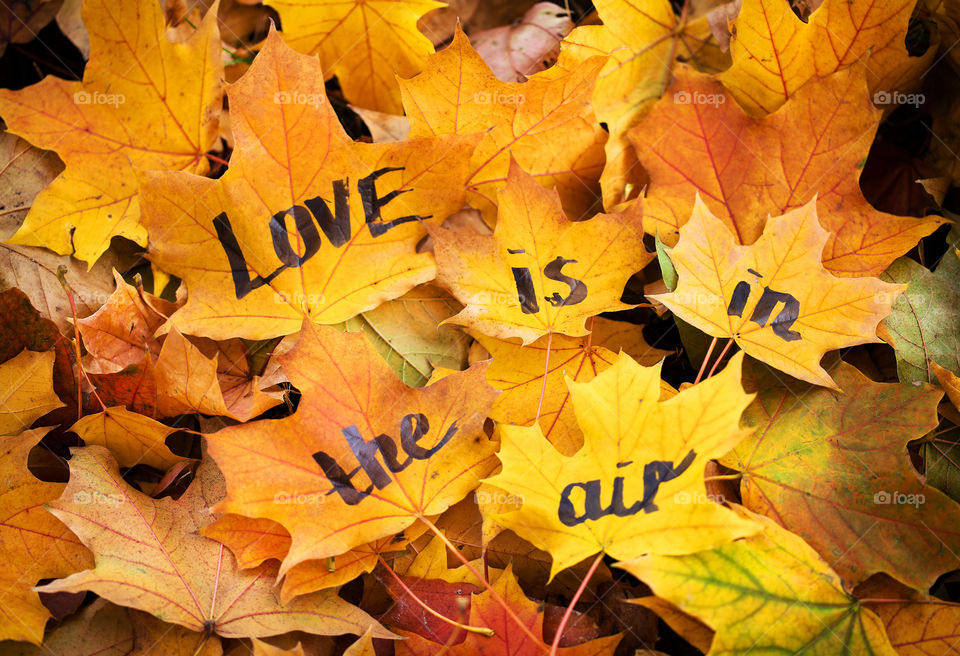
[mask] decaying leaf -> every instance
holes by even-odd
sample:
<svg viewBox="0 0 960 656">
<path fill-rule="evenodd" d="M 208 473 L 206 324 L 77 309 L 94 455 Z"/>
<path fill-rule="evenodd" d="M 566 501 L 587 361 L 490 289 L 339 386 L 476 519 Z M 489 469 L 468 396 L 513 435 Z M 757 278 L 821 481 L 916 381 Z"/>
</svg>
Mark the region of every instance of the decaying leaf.
<svg viewBox="0 0 960 656">
<path fill-rule="evenodd" d="M 223 495 L 223 482 L 215 467 L 208 462 L 185 494 L 178 501 L 168 498 L 154 501 L 131 487 L 120 477 L 115 460 L 103 446 L 91 446 L 75 450 L 70 461 L 71 479 L 60 498 L 49 504 L 52 514 L 66 523 L 94 553 L 96 567 L 40 587 L 43 592 L 90 590 L 119 605 L 142 609 L 165 621 L 197 631 L 212 631 L 223 637 L 261 637 L 297 630 L 321 634 L 362 633 L 370 626 L 378 627 L 374 619 L 330 592 L 322 592 L 282 605 L 275 589 L 275 569 L 265 565 L 255 570 L 238 571 L 235 560 L 223 546 L 198 534 L 200 529 L 212 520 L 206 509 Z M 390 637 L 390 633 L 381 627 L 375 628 L 377 637 Z M 104 524 L 118 527 L 114 530 L 102 531 Z"/>
<path fill-rule="evenodd" d="M 815 547 L 850 588 L 877 572 L 884 572 L 912 586 L 927 590 L 940 574 L 953 568 L 956 561 L 950 550 L 960 551 L 960 506 L 921 479 L 908 460 L 907 443 L 934 429 L 938 423 L 936 409 L 943 392 L 929 385 L 884 384 L 872 382 L 851 366 L 841 362 L 829 371 L 843 393 L 812 387 L 777 375 L 752 362 L 745 373 L 745 388 L 758 391 L 758 398 L 743 415 L 743 422 L 755 434 L 739 444 L 720 462 L 742 472 L 743 504 L 774 519 Z"/>
<path fill-rule="evenodd" d="M 65 576 L 92 565 L 90 553 L 67 527 L 44 509 L 43 504 L 56 498 L 64 489 L 63 484 L 40 482 L 26 468 L 28 453 L 44 435 L 45 430 L 25 431 L 16 437 L 5 437 L 0 452 L 0 471 L 5 483 L 0 495 L 0 502 L 5 512 L 0 528 L 0 556 L 4 565 L 0 579 L 0 639 L 26 641 L 39 645 L 43 639 L 45 622 L 51 616 L 32 587 L 43 578 Z"/>
</svg>

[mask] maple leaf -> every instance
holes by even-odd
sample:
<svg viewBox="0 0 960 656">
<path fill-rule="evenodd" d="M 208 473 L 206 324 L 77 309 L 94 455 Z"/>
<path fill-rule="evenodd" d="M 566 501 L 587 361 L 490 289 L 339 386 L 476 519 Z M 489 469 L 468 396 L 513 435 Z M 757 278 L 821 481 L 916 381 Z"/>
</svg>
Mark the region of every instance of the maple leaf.
<svg viewBox="0 0 960 656">
<path fill-rule="evenodd" d="M 515 340 L 502 340 L 475 333 L 474 338 L 492 355 L 492 362 L 487 371 L 487 383 L 502 392 L 495 400 L 489 417 L 500 424 L 530 425 L 536 419 L 539 406 L 539 422 L 544 435 L 563 455 L 572 455 L 583 445 L 583 435 L 576 422 L 565 379 L 586 383 L 616 362 L 616 352 L 622 349 L 643 366 L 652 366 L 669 353 L 649 346 L 644 340 L 639 326 L 633 326 L 633 335 L 620 335 L 618 322 L 597 318 L 592 323 L 590 336 L 573 338 L 560 335 L 542 338 L 525 347 Z M 550 364 L 546 364 L 548 340 Z M 538 402 L 543 391 L 543 403 Z M 631 337 L 634 344 L 626 342 Z"/>
<path fill-rule="evenodd" d="M 55 353 L 51 351 L 39 352 L 24 350 L 17 356 L 0 364 L 0 425 L 0 436 L 21 433 L 37 419 L 54 409 L 63 406 L 53 389 L 53 372 Z"/>
<path fill-rule="evenodd" d="M 524 632 L 518 631 L 516 621 L 489 590 L 473 595 L 470 605 L 469 624 L 475 626 L 484 626 L 492 629 L 494 633 L 489 637 L 470 632 L 462 642 L 449 646 L 447 651 L 452 654 L 466 656 L 480 655 L 485 656 L 547 653 L 549 646 L 541 641 L 538 645 Z M 534 636 L 543 636 L 543 613 L 537 604 L 527 599 L 519 585 L 510 564 L 491 585 L 493 589 Z M 559 649 L 556 653 L 568 656 L 593 656 L 612 655 L 622 637 L 621 633 L 597 639 L 579 645 Z M 427 656 L 437 653 L 438 644 L 416 635 L 400 631 L 408 639 L 397 644 L 397 655 L 422 655 Z"/>
<path fill-rule="evenodd" d="M 63 488 L 62 484 L 39 481 L 27 468 L 28 454 L 48 430 L 42 429 L 24 432 L 17 436 L 4 438 L 0 456 L 0 474 L 5 482 L 0 497 L 5 516 L 0 524 L 0 557 L 6 565 L 0 572 L 0 640 L 22 640 L 41 645 L 45 624 L 50 615 L 32 588 L 39 579 L 62 576 L 90 566 L 93 559 L 74 534 L 57 519 L 45 511 L 41 504 L 57 497 Z"/>
<path fill-rule="evenodd" d="M 555 65 L 536 77 L 549 79 L 573 70 L 587 59 L 602 53 L 610 56 L 601 70 L 592 95 L 592 105 L 598 120 L 607 126 L 610 136 L 605 146 L 606 162 L 600 181 L 603 192 L 603 207 L 611 208 L 624 199 L 626 184 L 632 184 L 638 189 L 646 182 L 645 176 L 626 134 L 668 87 L 675 59 L 696 63 L 699 70 L 718 71 L 727 68 L 729 56 L 720 52 L 705 16 L 691 20 L 685 15 L 678 18 L 669 0 L 648 0 L 642 4 L 623 0 L 598 0 L 593 3 L 603 25 L 583 25 L 576 28 L 562 41 L 560 57 Z"/>
<path fill-rule="evenodd" d="M 171 453 L 164 440 L 178 429 L 162 424 L 146 416 L 131 412 L 122 407 L 109 407 L 101 412 L 85 416 L 70 427 L 87 445 L 96 444 L 109 448 L 121 467 L 132 467 L 138 464 L 144 464 L 163 471 L 186 459 Z"/>
<path fill-rule="evenodd" d="M 504 185 L 513 158 L 545 188 L 555 187 L 567 211 L 576 218 L 584 215 L 593 203 L 595 186 L 603 167 L 606 134 L 596 121 L 590 108 L 590 98 L 596 77 L 605 60 L 599 57 L 591 58 L 567 74 L 548 81 L 534 77 L 524 83 L 500 82 L 472 46 L 458 27 L 452 43 L 429 59 L 424 72 L 413 78 L 400 81 L 404 105 L 410 121 L 410 137 L 480 133 L 484 135 L 470 158 L 467 199 L 471 206 L 482 211 L 486 222 L 492 225 L 496 215 L 495 192 Z"/>
<path fill-rule="evenodd" d="M 20 289 L 12 288 L 0 293 L 0 362 L 6 362 L 13 358 L 24 349 L 37 352 L 52 350 L 55 354 L 53 369 L 53 390 L 61 401 L 69 407 L 76 407 L 77 401 L 76 377 L 73 372 L 73 355 L 72 350 L 52 321 L 43 317 L 32 305 L 28 297 Z"/>
<path fill-rule="evenodd" d="M 162 8 L 150 0 L 137 0 L 118 4 L 104 0 L 85 0 L 82 19 L 90 35 L 91 53 L 82 82 L 68 81 L 51 76 L 21 91 L 0 90 L 0 113 L 10 130 L 39 147 L 57 151 L 67 167 L 36 199 L 22 227 L 12 239 L 13 243 L 46 247 L 62 255 L 71 253 L 92 265 L 108 247 L 113 236 L 124 236 L 145 246 L 148 236 L 140 221 L 141 210 L 135 170 L 180 170 L 203 174 L 209 168 L 204 154 L 214 143 L 222 94 L 218 31 L 215 12 L 210 12 L 186 41 L 174 44 L 165 38 Z"/>
<path fill-rule="evenodd" d="M 456 627 L 431 615 L 424 615 L 422 602 L 445 617 L 468 618 L 472 599 L 475 594 L 483 591 L 482 583 L 464 566 L 453 569 L 447 568 L 447 547 L 440 539 L 431 539 L 404 571 L 392 574 L 381 568 L 374 572 L 394 601 L 392 608 L 382 619 L 401 635 L 406 633 L 436 643 L 452 645 L 463 644 L 466 632 L 458 631 Z M 474 571 L 482 567 L 481 561 L 474 561 Z M 492 569 L 488 575 L 492 577 L 496 571 Z"/>
<path fill-rule="evenodd" d="M 89 356 L 83 368 L 90 373 L 114 373 L 127 367 L 142 362 L 146 352 L 155 357 L 159 356 L 161 349 L 160 341 L 155 335 L 165 322 L 167 315 L 175 311 L 177 305 L 170 303 L 129 284 L 114 270 L 115 289 L 103 305 L 89 316 L 79 319 L 77 323 L 84 346 Z"/>
<path fill-rule="evenodd" d="M 839 579 L 816 553 L 799 538 L 765 518 L 739 510 L 741 516 L 763 523 L 764 530 L 752 536 L 702 552 L 679 556 L 649 555 L 616 564 L 650 585 L 655 593 L 703 621 L 716 631 L 708 656 L 755 653 L 801 653 L 822 656 L 832 656 L 839 653 L 896 656 L 876 615 L 860 606 L 859 601 L 845 593 Z"/>
<path fill-rule="evenodd" d="M 813 78 L 779 110 L 762 119 L 749 118 L 718 82 L 684 67 L 677 67 L 674 85 L 629 134 L 652 181 L 644 201 L 644 228 L 671 246 L 676 243 L 679 228 L 689 219 L 698 191 L 713 213 L 735 232 L 737 244 L 752 244 L 762 233 L 766 214 L 778 215 L 802 206 L 816 196 L 823 226 L 831 233 L 823 258 L 824 267 L 835 274 L 850 276 L 878 275 L 894 260 L 944 221 L 939 217 L 900 217 L 875 210 L 865 201 L 858 184 L 860 164 L 867 155 L 881 114 L 869 100 L 863 67 L 854 66 L 824 78 Z"/>
<path fill-rule="evenodd" d="M 344 323 L 344 328 L 351 332 L 363 332 L 404 383 L 414 387 L 421 387 L 427 383 L 434 366 L 461 369 L 466 367 L 468 338 L 456 327 L 438 325 L 458 311 L 460 305 L 442 290 L 432 285 L 420 285 L 403 296 L 357 316 Z"/>
<path fill-rule="evenodd" d="M 904 258 L 896 260 L 883 275 L 881 279 L 907 285 L 906 291 L 893 303 L 890 315 L 883 321 L 881 335 L 893 346 L 896 356 L 898 377 L 903 382 L 931 382 L 935 379 L 929 363 L 934 362 L 955 374 L 960 374 L 960 350 L 956 338 L 960 331 L 960 294 L 957 290 L 957 282 L 960 277 L 960 256 L 952 249 L 960 237 L 960 233 L 952 232 L 949 238 L 951 246 L 933 272 L 914 261 Z"/>
<path fill-rule="evenodd" d="M 27 43 L 33 40 L 38 32 L 54 18 L 60 8 L 62 0 L 34 0 L 30 2 L 19 2 L 14 5 L 5 7 L 6 11 L 0 14 L 0 56 L 3 55 L 8 45 L 12 43 Z"/>
<path fill-rule="evenodd" d="M 245 76 L 228 90 L 236 149 L 229 169 L 218 181 L 176 171 L 143 174 L 144 222 L 151 234 L 151 259 L 156 266 L 183 279 L 189 291 L 187 303 L 170 317 L 170 324 L 185 333 L 219 339 L 234 337 L 261 339 L 297 332 L 305 315 L 318 322 L 338 323 L 435 277 L 432 255 L 415 253 L 416 243 L 426 235 L 420 222 L 431 217 L 442 218 L 462 207 L 469 156 L 477 136 L 448 136 L 381 144 L 354 143 L 347 137 L 326 97 L 318 60 L 291 51 L 273 31 Z"/>
<path fill-rule="evenodd" d="M 522 500 L 521 509 L 493 516 L 492 520 L 553 555 L 552 575 L 602 550 L 615 558 L 630 558 L 639 553 L 689 553 L 757 531 L 758 527 L 708 499 L 704 486 L 704 463 L 725 453 L 748 434 L 738 428 L 739 416 L 753 398 L 740 389 L 741 354 L 735 355 L 720 374 L 660 402 L 660 366 L 643 367 L 622 353 L 613 366 L 587 383 L 567 382 L 578 422 L 584 434 L 584 447 L 571 457 L 562 456 L 543 436 L 540 427 L 500 426 L 502 472 L 484 481 Z"/>
<path fill-rule="evenodd" d="M 874 577 L 856 588 L 855 595 L 864 600 L 863 605 L 878 616 L 884 624 L 891 644 L 900 656 L 926 656 L 930 654 L 948 654 L 953 651 L 960 635 L 960 605 L 922 594 L 886 577 Z"/>
<path fill-rule="evenodd" d="M 419 522 L 395 534 L 354 548 L 344 553 L 321 560 L 307 560 L 296 565 L 286 572 L 280 594 L 281 602 L 285 603 L 295 597 L 328 588 L 342 585 L 365 573 L 373 570 L 381 558 L 403 551 L 409 543 L 421 536 L 429 527 Z M 270 519 L 245 517 L 233 514 L 226 514 L 203 528 L 202 534 L 226 545 L 237 558 L 238 566 L 244 569 L 258 566 L 268 559 L 283 560 L 289 551 L 291 542 L 290 533 L 280 524 Z M 315 497 L 293 495 L 281 500 L 291 503 L 312 502 Z"/>
<path fill-rule="evenodd" d="M 735 234 L 698 199 L 691 218 L 683 227 L 680 239 L 670 255 L 680 279 L 674 292 L 651 296 L 671 309 L 675 315 L 710 335 L 731 338 L 747 353 L 801 380 L 836 389 L 836 385 L 819 363 L 826 351 L 880 340 L 876 336 L 877 325 L 889 312 L 894 299 L 903 288 L 874 278 L 838 278 L 823 269 L 821 255 L 829 236 L 817 220 L 816 199 L 779 217 L 768 218 L 763 235 L 750 246 L 737 245 Z"/>
<path fill-rule="evenodd" d="M 396 76 L 408 77 L 419 72 L 434 49 L 430 41 L 417 28 L 417 19 L 432 10 L 446 5 L 432 0 L 350 0 L 318 3 L 311 0 L 267 0 L 264 4 L 274 7 L 281 16 L 284 41 L 298 52 L 319 56 L 320 64 L 328 79 L 335 74 L 346 96 L 355 104 L 379 111 L 397 114 L 402 111 Z"/>
<path fill-rule="evenodd" d="M 397 533 L 421 517 L 436 515 L 474 489 L 479 479 L 495 467 L 494 444 L 483 435 L 481 427 L 496 393 L 484 381 L 484 365 L 478 365 L 422 389 L 411 389 L 402 383 L 363 336 L 305 323 L 295 348 L 280 358 L 283 368 L 302 396 L 295 415 L 279 420 L 231 426 L 208 436 L 210 452 L 226 476 L 228 496 L 214 511 L 272 519 L 290 531 L 292 542 L 281 568 L 282 574 L 298 563 L 338 555 L 360 545 Z"/>
<path fill-rule="evenodd" d="M 960 507 L 940 491 L 924 483 L 910 464 L 906 446 L 910 440 L 920 438 L 937 427 L 937 404 L 943 393 L 930 385 L 876 384 L 842 361 L 831 370 L 844 393 L 790 383 L 786 385 L 757 365 L 748 366 L 744 386 L 758 391 L 758 398 L 743 415 L 743 424 L 754 429 L 754 435 L 734 447 L 720 462 L 742 472 L 741 488 L 745 505 L 771 517 L 800 536 L 832 562 L 832 567 L 851 587 L 875 572 L 885 572 L 914 587 L 928 589 L 940 574 L 955 566 L 955 558 L 948 550 L 960 548 Z"/>
<path fill-rule="evenodd" d="M 174 328 L 166 336 L 155 366 L 157 397 L 157 413 L 161 416 L 171 416 L 192 412 L 225 416 L 241 421 L 247 421 L 283 401 L 279 390 L 261 390 L 279 381 L 279 372 L 264 378 L 250 375 L 249 366 L 246 359 L 247 347 L 239 340 L 217 343 L 207 341 L 204 345 L 213 354 L 210 358 Z"/>
<path fill-rule="evenodd" d="M 206 508 L 223 496 L 223 482 L 216 468 L 205 462 L 187 492 L 176 501 L 170 498 L 155 500 L 133 489 L 121 478 L 114 458 L 101 445 L 73 449 L 70 465 L 70 480 L 59 499 L 48 504 L 51 513 L 68 525 L 94 553 L 95 567 L 37 588 L 43 592 L 90 590 L 115 603 L 147 611 L 166 621 L 197 631 L 213 631 L 223 637 L 261 637 L 296 630 L 329 635 L 344 633 L 362 634 L 368 626 L 378 626 L 366 613 L 340 599 L 334 591 L 322 592 L 282 605 L 274 588 L 274 570 L 265 565 L 256 570 L 239 571 L 234 560 L 224 546 L 199 535 L 198 531 L 212 520 Z M 390 632 L 378 627 L 376 637 L 391 637 Z"/>
<path fill-rule="evenodd" d="M 381 560 L 402 553 L 405 548 L 429 529 L 425 523 L 418 522 L 396 533 L 353 548 L 349 551 L 323 560 L 308 560 L 294 566 L 285 573 L 280 598 L 285 601 L 295 597 L 334 586 L 342 585 L 374 569 Z"/>
<path fill-rule="evenodd" d="M 498 338 L 519 337 L 526 344 L 553 331 L 576 337 L 587 333 L 584 320 L 601 312 L 630 308 L 619 300 L 627 280 L 655 257 L 643 249 L 641 221 L 636 211 L 630 214 L 600 214 L 587 221 L 571 222 L 564 216 L 557 193 L 542 188 L 513 160 L 505 189 L 498 193 L 499 217 L 493 236 L 480 235 L 468 229 L 456 230 L 428 227 L 435 244 L 439 282 L 467 307 L 448 320 Z"/>
<path fill-rule="evenodd" d="M 826 0 L 804 21 L 797 16 L 789 2 L 782 0 L 744 0 L 733 27 L 737 36 L 730 41 L 732 66 L 717 77 L 745 108 L 756 116 L 775 111 L 813 76 L 824 76 L 859 62 L 867 54 L 871 90 L 879 90 L 878 97 L 887 96 L 902 83 L 914 80 L 927 70 L 937 49 L 929 48 L 923 57 L 908 56 L 905 42 L 911 14 L 916 3 L 912 0 L 875 0 L 870 2 L 852 3 L 847 0 Z M 879 105 L 890 101 L 878 100 Z"/>
</svg>

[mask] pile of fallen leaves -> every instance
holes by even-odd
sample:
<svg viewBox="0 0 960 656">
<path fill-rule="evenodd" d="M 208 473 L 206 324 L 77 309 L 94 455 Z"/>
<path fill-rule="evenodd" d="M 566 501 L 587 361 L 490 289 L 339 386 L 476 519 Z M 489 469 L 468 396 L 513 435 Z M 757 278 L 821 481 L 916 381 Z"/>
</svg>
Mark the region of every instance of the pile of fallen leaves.
<svg viewBox="0 0 960 656">
<path fill-rule="evenodd" d="M 698 654 L 943 655 L 960 652 L 960 230 L 951 228 L 960 197 L 960 4 L 953 0 L 663 0 L 550 3 L 410 0 L 231 0 L 195 6 L 180 0 L 24 0 L 0 8 L 0 416 L 0 653 L 74 655 Z"/>
</svg>

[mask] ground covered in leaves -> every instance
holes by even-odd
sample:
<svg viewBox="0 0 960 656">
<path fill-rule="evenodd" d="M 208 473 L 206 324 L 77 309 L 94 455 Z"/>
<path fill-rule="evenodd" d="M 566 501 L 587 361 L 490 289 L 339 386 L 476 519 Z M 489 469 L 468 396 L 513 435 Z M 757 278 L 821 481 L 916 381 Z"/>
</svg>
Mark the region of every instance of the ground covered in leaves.
<svg viewBox="0 0 960 656">
<path fill-rule="evenodd" d="M 567 3 L 400 0 L 220 0 L 19 0 L 0 7 L 0 653 L 72 655 L 695 655 L 784 654 L 918 656 L 960 655 L 960 230 L 955 228 L 960 172 L 960 5 L 954 0 L 599 0 Z"/>
</svg>

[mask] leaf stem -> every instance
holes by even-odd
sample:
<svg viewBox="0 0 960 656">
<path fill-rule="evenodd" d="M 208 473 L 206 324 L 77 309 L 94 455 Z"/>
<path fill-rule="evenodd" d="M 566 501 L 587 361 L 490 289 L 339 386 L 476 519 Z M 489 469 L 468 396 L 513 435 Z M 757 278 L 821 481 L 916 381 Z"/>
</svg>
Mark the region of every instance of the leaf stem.
<svg viewBox="0 0 960 656">
<path fill-rule="evenodd" d="M 557 627 L 550 651 L 550 656 L 556 656 L 559 649 L 559 644 L 562 637 L 563 633 L 577 603 L 585 590 L 587 585 L 601 562 L 603 557 L 602 550 L 597 556 L 583 579 L 566 609 Z"/>
<path fill-rule="evenodd" d="M 700 368 L 693 384 L 695 385 L 700 382 L 701 379 L 708 363 L 708 361 L 716 345 L 718 337 L 713 337 L 713 338 L 703 359 Z"/>
<path fill-rule="evenodd" d="M 733 338 L 729 338 L 727 343 L 708 373 L 707 378 L 712 377 L 718 366 L 725 356 L 734 342 Z"/>
<path fill-rule="evenodd" d="M 86 373 L 82 365 L 80 344 L 81 340 L 79 332 L 78 316 L 74 299 L 72 289 L 66 279 L 67 266 L 62 265 L 57 268 L 56 276 L 62 287 L 68 299 L 71 309 L 73 321 L 75 354 L 77 370 L 78 420 L 83 417 L 83 413 L 82 409 L 83 403 L 82 380 L 86 378 L 91 387 L 92 393 L 104 411 L 106 407 Z"/>
<path fill-rule="evenodd" d="M 229 161 L 223 159 L 217 156 L 210 153 L 205 153 L 205 157 L 206 157 L 212 161 L 223 165 L 229 167 Z"/>
<path fill-rule="evenodd" d="M 490 584 L 485 578 L 481 576 L 471 564 L 434 523 L 424 516 L 418 517 L 433 533 L 439 537 L 454 555 L 485 588 L 513 621 L 535 644 L 542 644 L 542 638 L 538 638 L 516 614 L 503 598 Z"/>
<path fill-rule="evenodd" d="M 469 632 L 476 633 L 490 637 L 494 636 L 494 631 L 486 627 L 476 627 L 460 623 L 447 617 L 433 609 L 416 595 L 393 570 L 378 552 L 377 558 L 383 565 L 408 596 L 429 613 L 440 620 L 450 625 L 464 630 Z"/>
</svg>

